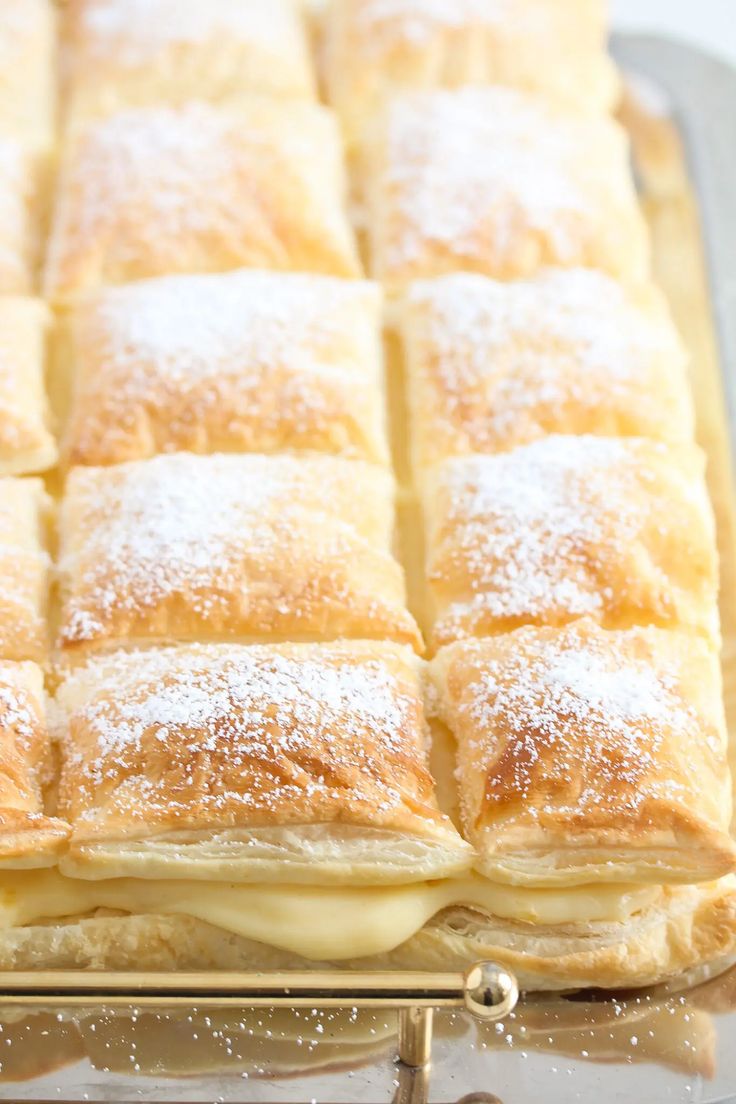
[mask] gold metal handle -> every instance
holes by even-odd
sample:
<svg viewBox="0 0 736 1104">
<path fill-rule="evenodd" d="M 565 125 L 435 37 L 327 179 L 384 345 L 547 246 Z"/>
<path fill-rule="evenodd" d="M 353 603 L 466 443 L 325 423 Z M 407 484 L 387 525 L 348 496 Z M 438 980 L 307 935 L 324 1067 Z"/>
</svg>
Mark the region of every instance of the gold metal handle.
<svg viewBox="0 0 736 1104">
<path fill-rule="evenodd" d="M 474 1016 L 488 1020 L 500 1020 L 513 1009 L 518 999 L 518 987 L 512 974 L 493 962 L 479 962 L 464 973 L 381 972 L 361 973 L 342 971 L 324 972 L 236 973 L 214 972 L 178 973 L 76 971 L 0 972 L 0 1005 L 84 1007 L 95 1001 L 110 1007 L 128 1006 L 166 1008 L 195 1006 L 201 1009 L 232 1007 L 299 1007 L 394 1009 L 399 1011 L 399 1058 L 414 1069 L 426 1065 L 431 1055 L 432 1013 L 435 1008 L 467 1008 Z"/>
</svg>

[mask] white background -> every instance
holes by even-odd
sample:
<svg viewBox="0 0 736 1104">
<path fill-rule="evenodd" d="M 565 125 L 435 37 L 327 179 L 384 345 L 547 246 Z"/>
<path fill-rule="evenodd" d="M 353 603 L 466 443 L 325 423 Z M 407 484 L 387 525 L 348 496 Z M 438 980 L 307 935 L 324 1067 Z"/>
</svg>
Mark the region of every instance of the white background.
<svg viewBox="0 0 736 1104">
<path fill-rule="evenodd" d="M 609 0 L 614 25 L 621 28 L 662 33 L 692 41 L 731 60 L 736 64 L 736 0 Z"/>
</svg>

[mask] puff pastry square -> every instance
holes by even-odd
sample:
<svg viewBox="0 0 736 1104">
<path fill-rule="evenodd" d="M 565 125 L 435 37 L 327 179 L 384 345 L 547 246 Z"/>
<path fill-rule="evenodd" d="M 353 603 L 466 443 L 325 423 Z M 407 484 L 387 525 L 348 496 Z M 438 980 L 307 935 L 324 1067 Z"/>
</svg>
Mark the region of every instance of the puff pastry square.
<svg viewBox="0 0 736 1104">
<path fill-rule="evenodd" d="M 0 16 L 0 135 L 13 138 L 30 146 L 43 148 L 51 144 L 55 123 L 56 23 L 53 4 L 46 0 L 3 0 Z"/>
<path fill-rule="evenodd" d="M 319 456 L 217 455 L 202 457 L 181 453 L 105 468 L 78 468 L 71 471 L 60 517 L 61 643 L 67 648 L 141 641 L 155 642 L 206 639 L 267 639 L 384 638 L 420 645 L 417 628 L 405 606 L 403 572 L 390 553 L 393 523 L 393 479 L 388 472 L 372 464 Z"/>
<path fill-rule="evenodd" d="M 476 274 L 458 273 L 414 284 L 402 311 L 402 329 L 409 384 L 413 459 L 417 472 L 450 456 L 504 451 L 553 433 L 654 438 L 672 442 L 692 440 L 695 425 L 686 371 L 686 354 L 659 290 L 648 284 L 626 288 L 603 273 L 582 269 L 550 269 L 529 280 L 504 283 Z"/>
<path fill-rule="evenodd" d="M 79 129 L 70 139 L 61 172 L 45 273 L 47 297 L 68 302 L 101 285 L 118 284 L 158 275 L 224 271 L 243 266 L 355 276 L 360 271 L 354 241 L 343 208 L 344 176 L 339 135 L 335 119 L 327 109 L 308 102 L 253 97 L 219 106 L 193 100 L 181 106 L 128 109 Z"/>
<path fill-rule="evenodd" d="M 67 110 L 75 118 L 106 115 L 126 107 L 159 104 L 180 104 L 194 97 L 211 101 L 255 91 L 271 95 L 315 98 L 315 84 L 303 18 L 294 0 L 212 0 L 72 0 L 65 18 L 65 36 L 68 55 Z"/>
<path fill-rule="evenodd" d="M 71 324 L 74 395 L 63 451 L 67 464 L 106 465 L 168 451 L 217 452 L 317 451 L 383 463 L 388 463 L 380 339 L 381 290 L 373 283 L 307 275 L 240 270 L 230 273 L 199 276 L 165 277 L 104 291 L 80 305 Z"/>
<path fill-rule="evenodd" d="M 50 782 L 52 765 L 46 715 L 42 669 L 32 662 L 16 663 L 0 661 L 0 869 L 51 866 L 70 831 L 63 821 L 44 815 L 43 789 Z"/>
<path fill-rule="evenodd" d="M 629 169 L 627 139 L 620 125 L 605 117 L 585 117 L 562 109 L 539 97 L 496 86 L 400 94 L 391 102 L 380 137 L 371 152 L 368 190 L 369 228 L 373 273 L 397 291 L 412 280 L 459 270 L 476 271 L 502 279 L 528 276 L 544 266 L 597 268 L 627 279 L 644 278 L 648 268 L 648 238 Z"/>
<path fill-rule="evenodd" d="M 546 0 L 334 0 L 328 9 L 325 32 L 326 81 L 329 98 L 345 121 L 348 134 L 359 139 L 386 96 L 406 88 L 433 88 L 494 83 L 536 92 L 585 111 L 607 111 L 613 106 L 619 88 L 614 68 L 605 51 L 606 15 L 603 0 L 566 0 L 562 3 Z"/>
<path fill-rule="evenodd" d="M 210 645 L 98 656 L 72 671 L 56 693 L 63 718 L 60 808 L 72 824 L 71 848 L 63 869 L 81 876 L 193 877 L 243 881 L 306 881 L 310 884 L 415 881 L 468 869 L 470 850 L 437 806 L 426 760 L 426 732 L 418 665 L 409 649 L 378 642 L 342 642 L 326 645 L 237 646 Z"/>
<path fill-rule="evenodd" d="M 47 532 L 52 505 L 40 479 L 24 479 L 0 478 L 0 658 L 12 660 L 44 660 L 48 645 L 46 622 L 50 561 L 47 549 Z"/>
<path fill-rule="evenodd" d="M 705 882 L 734 870 L 736 851 L 728 834 L 731 800 L 718 653 L 706 639 L 686 633 L 641 626 L 608 633 L 589 618 L 561 629 L 528 627 L 489 640 L 460 642 L 442 650 L 433 662 L 438 713 L 457 739 L 459 786 L 464 832 L 477 849 L 479 870 L 495 880 L 545 885 L 619 881 L 648 882 Z"/>
<path fill-rule="evenodd" d="M 717 572 L 713 516 L 703 477 L 704 458 L 696 446 L 672 446 L 640 439 L 550 436 L 506 454 L 452 459 L 432 471 L 425 487 L 429 587 L 435 618 L 432 637 L 435 645 L 504 631 L 525 623 L 559 625 L 587 613 L 610 629 L 631 624 L 685 625 L 718 636 Z"/>
<path fill-rule="evenodd" d="M 0 129 L 0 294 L 28 294 L 35 290 L 45 210 L 44 181 L 47 157 L 34 147 L 14 138 L 5 136 Z"/>
<path fill-rule="evenodd" d="M 56 443 L 49 427 L 50 418 L 44 383 L 45 345 L 51 315 L 40 301 L 23 297 L 0 297 L 0 476 L 31 473 L 45 470 L 55 465 L 57 454 Z"/>
</svg>

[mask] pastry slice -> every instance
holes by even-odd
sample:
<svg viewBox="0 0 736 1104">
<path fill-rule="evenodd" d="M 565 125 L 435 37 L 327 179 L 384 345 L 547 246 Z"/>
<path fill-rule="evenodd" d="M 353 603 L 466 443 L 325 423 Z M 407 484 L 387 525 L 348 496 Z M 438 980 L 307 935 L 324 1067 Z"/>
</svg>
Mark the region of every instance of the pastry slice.
<svg viewBox="0 0 736 1104">
<path fill-rule="evenodd" d="M 48 0 L 3 0 L 0 16 L 0 134 L 14 139 L 31 147 L 43 148 L 51 145 L 55 127 L 56 22 L 53 4 Z"/>
<path fill-rule="evenodd" d="M 588 113 L 612 108 L 619 89 L 614 67 L 605 52 L 606 16 L 603 0 L 393 0 L 333 0 L 328 6 L 324 36 L 326 81 L 329 99 L 342 116 L 349 138 L 359 141 L 387 96 L 408 88 L 435 88 L 494 83 L 536 92 Z"/>
<path fill-rule="evenodd" d="M 206 4 L 198 0 L 71 0 L 64 22 L 68 66 L 66 76 L 67 112 L 74 118 L 106 115 L 126 107 L 159 104 L 180 104 L 194 97 L 211 101 L 254 91 L 270 95 L 315 98 L 315 83 L 302 14 L 293 0 L 207 0 Z"/>
<path fill-rule="evenodd" d="M 58 689 L 57 704 L 64 718 L 60 735 L 63 761 L 59 806 L 72 825 L 71 849 L 61 863 L 64 872 L 79 877 L 193 878 L 234 882 L 297 882 L 310 886 L 409 883 L 467 870 L 472 852 L 438 808 L 426 760 L 426 734 L 418 663 L 408 649 L 379 642 L 340 642 L 328 645 L 196 646 L 94 657 L 71 673 Z"/>
<path fill-rule="evenodd" d="M 391 554 L 394 486 L 390 474 L 377 466 L 330 457 L 231 455 L 195 456 L 183 453 L 105 468 L 76 468 L 71 472 L 61 510 L 60 537 L 61 644 L 68 649 L 124 643 L 199 640 L 314 640 L 344 637 L 393 640 L 421 647 L 417 628 L 405 606 L 403 573 Z"/>
<path fill-rule="evenodd" d="M 316 451 L 387 464 L 388 452 L 384 422 L 384 396 L 380 341 L 381 294 L 377 284 L 308 275 L 240 270 L 225 274 L 164 277 L 103 291 L 81 303 L 72 320 L 68 336 L 74 396 L 63 449 L 66 464 L 105 465 L 171 451 L 214 452 Z"/>
<path fill-rule="evenodd" d="M 218 272 L 243 266 L 355 276 L 360 272 L 356 249 L 343 207 L 343 169 L 338 128 L 329 110 L 308 102 L 252 97 L 217 106 L 193 100 L 180 107 L 157 106 L 124 110 L 71 133 L 62 165 L 45 275 L 46 295 L 57 301 L 70 301 L 97 287 L 165 274 Z"/>
<path fill-rule="evenodd" d="M 627 288 L 603 273 L 582 269 L 549 269 L 530 279 L 505 284 L 478 274 L 454 274 L 415 284 L 402 309 L 402 332 L 409 384 L 414 465 L 417 472 L 453 455 L 501 452 L 554 433 L 653 438 L 673 442 L 690 442 L 694 432 L 693 408 L 686 373 L 686 354 L 660 292 L 650 283 Z"/>
<path fill-rule="evenodd" d="M 639 627 L 611 633 L 585 618 L 562 629 L 527 627 L 492 639 L 461 642 L 443 649 L 433 661 L 437 713 L 457 741 L 459 795 L 463 832 L 478 852 L 477 868 L 491 880 L 527 885 L 561 886 L 603 882 L 682 883 L 706 882 L 736 870 L 736 849 L 730 838 L 731 790 L 718 654 L 710 643 L 689 633 Z"/>
<path fill-rule="evenodd" d="M 587 614 L 611 629 L 637 623 L 692 627 L 718 638 L 717 590 L 718 572 L 712 511 L 703 478 L 704 457 L 694 445 L 672 445 L 640 439 L 551 436 L 502 455 L 457 457 L 433 469 L 425 481 L 424 494 L 427 540 L 427 576 L 435 647 L 454 640 L 503 632 L 522 624 L 559 625 Z"/>
<path fill-rule="evenodd" d="M 40 667 L 31 662 L 16 663 L 0 661 L 0 869 L 32 868 L 53 865 L 69 833 L 68 824 L 44 814 L 43 789 L 51 780 L 52 763 L 46 718 L 43 677 Z"/>
<path fill-rule="evenodd" d="M 479 272 L 502 279 L 530 276 L 544 266 L 597 268 L 630 281 L 645 278 L 648 267 L 648 238 L 630 174 L 627 139 L 624 130 L 610 118 L 581 116 L 540 97 L 498 86 L 404 93 L 392 101 L 370 157 L 368 192 L 370 246 L 373 274 L 397 292 L 413 280 L 460 270 Z"/>
<path fill-rule="evenodd" d="M 0 476 L 31 473 L 47 470 L 55 464 L 57 455 L 56 443 L 49 426 L 50 418 L 44 383 L 45 349 L 50 317 L 48 310 L 41 302 L 30 298 L 12 296 L 0 297 Z"/>
<path fill-rule="evenodd" d="M 40 479 L 0 479 L 0 659 L 44 661 L 47 650 L 47 613 L 50 561 L 47 549 L 47 533 L 51 504 Z"/>
<path fill-rule="evenodd" d="M 36 147 L 22 140 L 7 136 L 0 130 L 0 294 L 27 294 L 35 291 L 46 204 L 44 190 L 47 156 Z"/>
</svg>

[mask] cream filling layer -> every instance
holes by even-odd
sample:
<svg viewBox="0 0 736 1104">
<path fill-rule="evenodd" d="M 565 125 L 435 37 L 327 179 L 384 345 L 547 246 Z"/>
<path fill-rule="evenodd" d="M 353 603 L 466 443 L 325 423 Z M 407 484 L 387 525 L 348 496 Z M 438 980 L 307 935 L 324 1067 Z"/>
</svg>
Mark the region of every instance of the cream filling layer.
<svg viewBox="0 0 736 1104">
<path fill-rule="evenodd" d="M 400 886 L 372 887 L 320 887 L 262 884 L 255 885 L 194 881 L 152 881 L 128 878 L 92 881 L 69 878 L 53 868 L 0 873 L 0 930 L 89 913 L 101 907 L 137 914 L 173 914 L 191 916 L 233 933 L 312 959 L 343 959 L 386 953 L 414 935 L 436 914 L 449 906 L 468 905 L 500 918 L 547 925 L 594 922 L 620 922 L 653 903 L 661 891 L 655 886 L 588 886 L 560 889 L 532 889 L 495 884 L 477 876 Z"/>
</svg>

